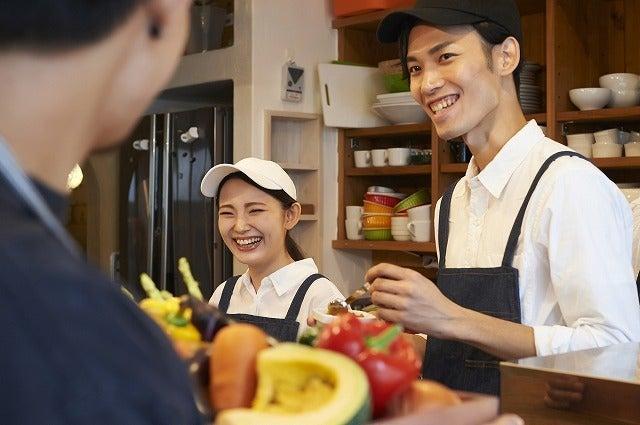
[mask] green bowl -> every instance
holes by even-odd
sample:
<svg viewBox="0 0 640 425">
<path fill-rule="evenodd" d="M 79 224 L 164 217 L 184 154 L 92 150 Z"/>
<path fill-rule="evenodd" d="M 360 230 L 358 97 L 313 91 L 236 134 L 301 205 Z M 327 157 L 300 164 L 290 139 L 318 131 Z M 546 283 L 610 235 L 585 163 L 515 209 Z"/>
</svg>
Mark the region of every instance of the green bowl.
<svg viewBox="0 0 640 425">
<path fill-rule="evenodd" d="M 427 204 L 427 193 L 426 189 L 421 189 L 404 199 L 400 202 L 394 207 L 394 213 L 405 211 L 411 208 L 418 206 Z"/>
<path fill-rule="evenodd" d="M 363 233 L 366 240 L 375 240 L 379 241 L 386 240 L 391 240 L 392 238 L 391 229 L 363 229 Z"/>
<path fill-rule="evenodd" d="M 386 90 L 390 93 L 405 92 L 409 91 L 410 89 L 409 85 L 409 81 L 402 78 L 402 74 L 391 74 L 387 75 L 383 75 L 383 79 Z"/>
</svg>

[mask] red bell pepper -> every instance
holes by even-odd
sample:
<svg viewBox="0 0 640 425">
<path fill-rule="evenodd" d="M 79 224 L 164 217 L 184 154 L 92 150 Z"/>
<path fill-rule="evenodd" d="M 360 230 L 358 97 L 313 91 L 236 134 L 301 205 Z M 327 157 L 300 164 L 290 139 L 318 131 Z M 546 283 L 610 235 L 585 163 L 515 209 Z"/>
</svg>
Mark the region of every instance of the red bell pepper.
<svg viewBox="0 0 640 425">
<path fill-rule="evenodd" d="M 317 347 L 340 352 L 354 359 L 365 371 L 370 383 L 375 418 L 383 415 L 389 401 L 409 388 L 411 384 L 419 375 L 421 363 L 410 341 L 403 337 L 401 326 L 392 325 L 380 320 L 361 322 L 354 314 L 341 314 L 331 323 L 324 327 L 316 342 Z"/>
</svg>

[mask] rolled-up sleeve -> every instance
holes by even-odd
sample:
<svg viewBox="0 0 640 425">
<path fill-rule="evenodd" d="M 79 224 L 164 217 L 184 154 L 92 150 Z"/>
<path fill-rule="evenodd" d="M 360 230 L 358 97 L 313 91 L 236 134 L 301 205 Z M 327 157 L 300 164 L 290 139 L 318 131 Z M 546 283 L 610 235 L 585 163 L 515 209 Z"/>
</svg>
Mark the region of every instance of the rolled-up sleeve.
<svg viewBox="0 0 640 425">
<path fill-rule="evenodd" d="M 632 265 L 632 222 L 630 208 L 622 194 L 596 169 L 581 168 L 569 170 L 561 175 L 553 186 L 540 221 L 539 240 L 548 251 L 551 288 L 555 293 L 558 308 L 565 323 L 551 326 L 533 326 L 537 355 L 547 355 L 640 340 L 640 309 L 637 290 Z"/>
</svg>

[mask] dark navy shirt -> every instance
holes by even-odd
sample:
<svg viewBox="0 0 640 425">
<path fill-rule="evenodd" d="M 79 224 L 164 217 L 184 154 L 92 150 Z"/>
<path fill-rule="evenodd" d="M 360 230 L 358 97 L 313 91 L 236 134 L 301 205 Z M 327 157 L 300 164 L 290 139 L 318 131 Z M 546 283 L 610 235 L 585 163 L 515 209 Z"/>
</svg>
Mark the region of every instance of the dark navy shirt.
<svg viewBox="0 0 640 425">
<path fill-rule="evenodd" d="M 134 303 L 121 293 L 119 287 L 82 259 L 73 257 L 48 231 L 0 175 L 0 424 L 194 424 L 202 422 L 195 405 L 186 368 L 177 356 L 163 333 Z M 42 185 L 36 185 L 51 209 L 62 218 L 67 206 L 66 198 Z"/>
</svg>

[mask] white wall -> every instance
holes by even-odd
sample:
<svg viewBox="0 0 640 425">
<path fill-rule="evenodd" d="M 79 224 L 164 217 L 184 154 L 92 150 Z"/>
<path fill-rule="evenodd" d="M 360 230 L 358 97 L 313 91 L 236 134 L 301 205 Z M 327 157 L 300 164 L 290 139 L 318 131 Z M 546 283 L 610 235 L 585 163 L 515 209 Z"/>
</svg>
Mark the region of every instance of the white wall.
<svg viewBox="0 0 640 425">
<path fill-rule="evenodd" d="M 317 65 L 337 58 L 337 32 L 331 28 L 331 0 L 252 0 L 252 58 L 251 65 L 252 151 L 254 156 L 264 156 L 264 110 L 286 110 L 311 113 L 321 113 Z M 364 273 L 371 263 L 370 252 L 335 251 L 331 247 L 331 242 L 337 236 L 337 132 L 333 129 L 326 129 L 324 133 L 323 150 L 323 203 L 321 208 L 323 231 L 322 273 L 334 281 L 343 292 L 348 293 L 362 284 Z M 288 54 L 292 55 L 296 63 L 305 68 L 305 86 L 302 103 L 283 102 L 280 98 L 282 66 L 288 58 Z M 241 125 L 241 121 L 236 120 L 236 126 Z"/>
</svg>

